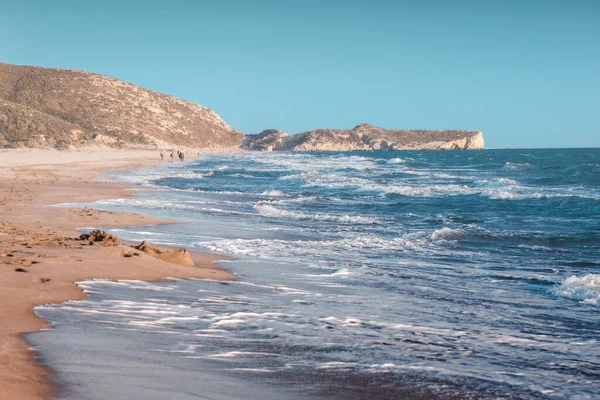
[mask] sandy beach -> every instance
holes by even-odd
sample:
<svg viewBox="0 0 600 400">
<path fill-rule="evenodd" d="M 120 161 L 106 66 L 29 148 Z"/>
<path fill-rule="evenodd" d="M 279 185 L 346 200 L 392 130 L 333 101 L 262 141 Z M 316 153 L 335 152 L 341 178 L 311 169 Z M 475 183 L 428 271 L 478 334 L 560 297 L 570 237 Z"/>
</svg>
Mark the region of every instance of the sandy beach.
<svg viewBox="0 0 600 400">
<path fill-rule="evenodd" d="M 99 243 L 92 245 L 87 241 L 77 239 L 80 234 L 77 229 L 82 227 L 127 226 L 169 223 L 152 217 L 129 213 L 47 207 L 52 204 L 92 202 L 101 199 L 127 197 L 131 185 L 93 181 L 101 172 L 132 169 L 157 165 L 160 161 L 158 151 L 123 151 L 100 148 L 76 151 L 8 150 L 0 152 L 0 303 L 3 307 L 0 322 L 0 334 L 3 338 L 0 350 L 0 399 L 44 399 L 57 393 L 57 388 L 49 382 L 52 372 L 38 363 L 34 353 L 21 335 L 50 327 L 49 323 L 37 317 L 32 310 L 36 305 L 84 299 L 85 295 L 75 282 L 96 278 L 114 279 L 160 280 L 168 277 L 189 278 L 232 279 L 234 276 L 212 262 L 219 258 L 210 254 L 190 253 L 195 266 L 188 266 L 167 262 L 123 243 L 116 245 Z M 231 149 L 204 150 L 204 152 L 225 152 Z"/>
</svg>

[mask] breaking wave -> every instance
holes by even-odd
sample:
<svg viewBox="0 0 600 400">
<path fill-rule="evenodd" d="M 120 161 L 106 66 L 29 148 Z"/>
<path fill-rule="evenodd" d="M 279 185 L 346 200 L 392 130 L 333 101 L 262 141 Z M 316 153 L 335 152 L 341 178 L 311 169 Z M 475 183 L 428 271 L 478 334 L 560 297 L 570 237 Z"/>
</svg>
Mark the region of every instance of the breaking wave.
<svg viewBox="0 0 600 400">
<path fill-rule="evenodd" d="M 589 274 L 582 276 L 571 276 L 567 278 L 559 285 L 551 289 L 552 293 L 558 296 L 578 301 L 582 304 L 592 305 L 600 307 L 600 274 Z"/>
<path fill-rule="evenodd" d="M 433 232 L 431 236 L 433 240 L 457 240 L 461 238 L 465 237 L 466 233 L 463 229 L 453 229 L 445 227 L 446 228 L 439 229 Z"/>
<path fill-rule="evenodd" d="M 254 205 L 254 209 L 262 216 L 276 218 L 286 218 L 302 220 L 312 220 L 329 221 L 343 223 L 366 224 L 376 224 L 379 220 L 376 218 L 357 215 L 348 215 L 338 216 L 323 214 L 312 214 L 293 211 L 289 211 L 280 209 L 268 204 L 260 204 Z"/>
</svg>

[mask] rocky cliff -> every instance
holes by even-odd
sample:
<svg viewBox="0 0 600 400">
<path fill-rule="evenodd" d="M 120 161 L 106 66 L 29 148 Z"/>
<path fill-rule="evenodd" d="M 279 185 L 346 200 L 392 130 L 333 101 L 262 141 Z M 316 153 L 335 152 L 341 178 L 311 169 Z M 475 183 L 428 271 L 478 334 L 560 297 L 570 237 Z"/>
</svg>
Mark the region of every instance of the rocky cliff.
<svg viewBox="0 0 600 400">
<path fill-rule="evenodd" d="M 267 130 L 255 135 L 247 135 L 241 147 L 252 150 L 269 151 L 344 151 L 367 150 L 406 150 L 429 149 L 433 150 L 484 149 L 484 143 L 483 134 L 479 131 L 453 130 L 389 130 L 365 124 L 361 124 L 350 130 L 340 130 L 322 129 L 291 135 L 279 130 L 273 129 Z"/>
<path fill-rule="evenodd" d="M 64 148 L 100 144 L 115 147 L 141 148 L 170 147 L 219 147 L 240 146 L 244 137 L 226 123 L 211 109 L 167 95 L 159 93 L 110 77 L 81 71 L 10 65 L 0 63 L 0 147 L 51 147 Z"/>
</svg>

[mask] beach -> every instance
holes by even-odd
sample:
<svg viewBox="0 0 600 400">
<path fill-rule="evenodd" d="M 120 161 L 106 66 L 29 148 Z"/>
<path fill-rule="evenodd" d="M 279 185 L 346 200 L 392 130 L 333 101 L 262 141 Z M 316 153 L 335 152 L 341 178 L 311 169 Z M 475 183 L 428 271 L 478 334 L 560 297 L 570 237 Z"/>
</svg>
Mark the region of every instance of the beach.
<svg viewBox="0 0 600 400">
<path fill-rule="evenodd" d="M 159 151 L 132 151 L 97 148 L 76 151 L 30 150 L 0 150 L 0 264 L 0 303 L 2 307 L 0 334 L 3 339 L 0 349 L 0 399 L 44 399 L 58 392 L 49 380 L 53 373 L 40 364 L 30 346 L 23 338 L 24 334 L 50 328 L 50 324 L 35 315 L 32 309 L 38 305 L 85 299 L 85 294 L 74 282 L 97 278 L 153 281 L 168 278 L 207 278 L 219 280 L 230 280 L 234 276 L 212 262 L 219 257 L 201 253 L 190 253 L 194 263 L 193 267 L 166 262 L 142 252 L 134 252 L 130 246 L 124 243 L 114 246 L 90 245 L 84 241 L 76 240 L 80 233 L 76 230 L 81 227 L 122 226 L 166 224 L 171 222 L 134 213 L 93 211 L 88 209 L 79 209 L 47 207 L 52 204 L 80 202 L 84 203 L 104 199 L 127 197 L 133 185 L 95 181 L 103 172 L 155 166 L 160 162 Z"/>
<path fill-rule="evenodd" d="M 597 179 L 599 150 L 489 150 L 478 152 L 428 152 L 416 151 L 311 153 L 211 152 L 184 162 L 161 162 L 157 152 L 99 150 L 78 152 L 2 151 L 0 249 L 4 346 L 0 398 L 51 398 L 101 400 L 109 398 L 189 400 L 200 397 L 218 400 L 280 398 L 382 399 L 395 398 L 595 398 L 598 392 L 597 368 L 600 301 L 597 272 L 599 189 Z M 189 249 L 197 267 L 166 263 L 131 245 L 144 241 L 165 249 Z M 99 227 L 124 243 L 114 246 L 112 237 L 98 243 L 77 237 Z M 186 263 L 185 253 L 168 251 L 176 261 Z"/>
</svg>

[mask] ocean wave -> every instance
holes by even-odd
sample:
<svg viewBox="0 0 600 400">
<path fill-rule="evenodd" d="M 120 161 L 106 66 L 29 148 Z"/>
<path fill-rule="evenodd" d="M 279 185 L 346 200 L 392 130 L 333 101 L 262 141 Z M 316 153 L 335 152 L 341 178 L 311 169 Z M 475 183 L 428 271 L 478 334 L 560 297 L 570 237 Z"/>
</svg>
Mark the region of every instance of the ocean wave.
<svg viewBox="0 0 600 400">
<path fill-rule="evenodd" d="M 387 161 L 387 164 L 395 164 L 406 163 L 406 160 L 405 160 L 401 158 L 392 158 Z"/>
<path fill-rule="evenodd" d="M 476 188 L 482 196 L 495 200 L 513 200 L 542 199 L 561 198 L 576 197 L 596 200 L 600 200 L 600 194 L 597 189 L 584 186 L 554 187 L 550 186 L 542 186 L 538 185 L 534 186 L 522 184 L 516 180 L 504 177 L 488 179 L 478 179 L 474 181 Z"/>
<path fill-rule="evenodd" d="M 504 185 L 509 185 L 516 186 L 520 185 L 520 183 L 514 179 L 506 178 L 502 177 L 504 178 L 499 178 L 498 177 L 497 182 Z"/>
<path fill-rule="evenodd" d="M 531 166 L 529 163 L 524 163 L 510 162 L 506 162 L 503 168 L 506 169 L 522 169 L 527 168 Z"/>
<path fill-rule="evenodd" d="M 324 214 L 311 214 L 280 209 L 268 204 L 258 204 L 253 207 L 259 214 L 266 217 L 279 218 L 286 218 L 300 220 L 312 220 L 329 221 L 343 223 L 366 224 L 375 224 L 380 221 L 374 217 L 368 217 L 356 215 L 347 215 L 339 216 Z"/>
<path fill-rule="evenodd" d="M 257 356 L 261 357 L 268 356 L 277 356 L 277 354 L 262 352 L 239 351 L 230 351 L 230 352 L 214 354 L 204 356 L 204 358 L 232 358 L 242 356 L 246 357 L 251 356 Z"/>
<path fill-rule="evenodd" d="M 138 289 L 158 291 L 167 291 L 174 290 L 173 287 L 167 286 L 156 285 L 151 282 L 142 281 L 138 280 L 122 280 L 114 281 L 103 279 L 93 279 L 82 281 L 77 283 L 77 286 L 81 288 L 85 292 L 88 290 L 92 290 L 94 286 L 100 285 L 111 286 L 116 286 L 127 287 L 133 289 Z"/>
<path fill-rule="evenodd" d="M 569 198 L 573 197 L 594 200 L 600 200 L 600 194 L 573 192 L 536 192 L 533 188 L 528 190 L 522 187 L 511 190 L 505 190 L 491 189 L 483 190 L 481 194 L 493 200 L 522 200 L 541 199 L 564 198 Z"/>
<path fill-rule="evenodd" d="M 305 277 L 316 278 L 326 278 L 341 277 L 345 278 L 349 276 L 353 275 L 353 272 L 346 268 L 343 268 L 339 270 L 329 274 L 303 274 L 301 275 Z"/>
<path fill-rule="evenodd" d="M 362 235 L 357 237 L 338 240 L 325 240 L 321 241 L 305 240 L 255 239 L 226 239 L 205 243 L 199 243 L 211 251 L 264 258 L 278 258 L 283 255 L 288 256 L 309 257 L 319 259 L 327 252 L 338 255 L 342 252 L 349 256 L 362 252 L 385 251 L 423 250 L 423 248 L 418 242 L 400 238 L 385 239 L 381 237 Z"/>
<path fill-rule="evenodd" d="M 582 304 L 594 305 L 600 307 L 600 274 L 588 274 L 581 277 L 574 275 L 567 278 L 559 285 L 549 290 L 555 295 L 579 301 Z"/>
<path fill-rule="evenodd" d="M 280 190 L 269 190 L 261 193 L 261 195 L 265 196 L 278 197 L 286 196 L 286 193 Z"/>
<path fill-rule="evenodd" d="M 316 202 L 323 199 L 318 196 L 298 196 L 291 198 L 286 198 L 274 200 L 269 201 L 269 204 L 276 204 L 280 205 L 291 204 L 303 203 Z M 342 201 L 341 199 L 335 198 L 329 198 L 326 200 L 335 201 Z M 277 197 L 276 195 L 272 197 Z"/>
<path fill-rule="evenodd" d="M 206 173 L 201 173 L 194 171 L 173 168 L 165 169 L 161 167 L 161 169 L 136 171 L 136 173 L 123 174 L 119 175 L 115 175 L 118 179 L 118 181 L 123 182 L 147 186 L 154 187 L 163 187 L 162 182 L 161 181 L 165 179 L 203 179 L 206 175 Z"/>
<path fill-rule="evenodd" d="M 348 189 L 354 191 L 363 197 L 366 193 L 375 193 L 381 195 L 398 195 L 410 197 L 439 197 L 459 195 L 466 195 L 480 193 L 479 189 L 470 187 L 464 184 L 454 183 L 440 183 L 439 181 L 431 180 L 431 173 L 405 170 L 401 172 L 421 177 L 414 181 L 412 179 L 409 184 L 396 184 L 397 180 L 392 181 L 379 179 L 377 180 L 354 176 L 349 176 L 335 173 L 321 174 L 317 172 L 307 172 L 278 178 L 284 180 L 298 180 L 304 182 L 303 188 L 310 188 L 331 190 L 344 189 Z M 442 179 L 447 180 L 449 176 L 446 173 Z M 428 178 L 422 178 L 425 174 Z"/>
<path fill-rule="evenodd" d="M 479 190 L 465 185 L 451 184 L 445 185 L 415 185 L 411 186 L 407 185 L 385 186 L 376 186 L 375 188 L 385 194 L 392 195 L 399 195 L 411 197 L 440 197 L 449 196 L 470 195 L 479 193 Z"/>
<path fill-rule="evenodd" d="M 252 213 L 215 207 L 209 207 L 209 205 L 236 205 L 236 202 L 224 201 L 178 201 L 139 199 L 114 199 L 110 200 L 102 200 L 93 204 L 106 207 L 125 206 L 133 208 L 141 208 L 157 210 L 167 210 L 186 211 L 198 213 L 239 215 L 246 216 L 255 215 Z"/>
</svg>

